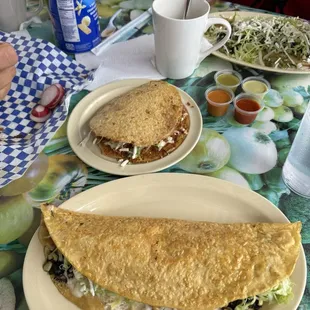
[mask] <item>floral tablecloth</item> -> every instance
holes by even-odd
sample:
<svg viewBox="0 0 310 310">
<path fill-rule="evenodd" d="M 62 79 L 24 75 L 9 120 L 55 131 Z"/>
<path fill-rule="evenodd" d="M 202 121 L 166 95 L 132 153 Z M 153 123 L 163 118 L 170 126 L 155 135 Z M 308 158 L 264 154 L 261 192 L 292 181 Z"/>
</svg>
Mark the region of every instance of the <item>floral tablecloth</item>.
<svg viewBox="0 0 310 310">
<path fill-rule="evenodd" d="M 191 95 L 200 107 L 203 117 L 204 128 L 198 147 L 182 162 L 165 171 L 169 172 L 182 173 L 186 172 L 202 174 L 230 181 L 253 190 L 270 200 L 292 221 L 303 221 L 302 240 L 308 263 L 310 258 L 310 201 L 290 192 L 281 179 L 282 168 L 291 146 L 303 115 L 310 99 L 310 75 L 279 75 L 256 71 L 246 67 L 236 67 L 226 61 L 210 56 L 204 60 L 191 77 L 183 80 L 168 80 Z M 40 211 L 37 207 L 43 202 L 59 204 L 76 194 L 97 185 L 119 178 L 90 168 L 75 156 L 68 143 L 65 123 L 56 134 L 22 179 L 5 187 L 0 190 L 0 310 L 27 309 L 22 286 L 22 266 L 27 247 L 40 222 Z M 271 98 L 265 102 L 270 108 L 251 126 L 242 126 L 234 121 L 231 110 L 224 118 L 217 118 L 207 115 L 204 93 L 205 89 L 214 83 L 214 72 L 225 68 L 238 70 L 244 78 L 251 75 L 262 75 L 270 82 L 273 89 L 281 93 L 285 92 L 289 94 L 281 108 L 275 109 L 272 105 L 276 98 Z M 151 4 L 152 0 L 101 0 L 98 6 L 102 30 L 106 27 L 111 17 L 120 8 L 124 9 L 115 20 L 115 25 L 120 28 L 148 8 Z M 41 16 L 44 23 L 32 26 L 29 30 L 31 35 L 53 41 L 51 25 L 44 10 Z M 245 10 L 251 9 L 225 2 L 212 1 L 212 11 Z M 150 21 L 141 28 L 132 30 L 122 39 L 127 39 L 152 32 L 152 25 Z M 310 309 L 310 280 L 308 276 L 307 286 L 299 309 Z M 71 98 L 70 110 L 89 92 L 83 91 Z M 199 152 L 199 146 L 208 142 L 207 152 Z M 252 158 L 265 158 L 263 164 L 259 164 Z M 5 305 L 1 304 L 4 299 L 10 301 Z M 14 300 L 16 296 L 16 307 Z"/>
</svg>

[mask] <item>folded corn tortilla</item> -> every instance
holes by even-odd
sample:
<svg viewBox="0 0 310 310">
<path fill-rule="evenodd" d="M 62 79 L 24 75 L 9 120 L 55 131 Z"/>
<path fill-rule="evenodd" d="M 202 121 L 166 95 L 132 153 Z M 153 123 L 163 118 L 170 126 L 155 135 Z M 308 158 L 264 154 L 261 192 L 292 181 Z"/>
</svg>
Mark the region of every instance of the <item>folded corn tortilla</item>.
<svg viewBox="0 0 310 310">
<path fill-rule="evenodd" d="M 101 287 L 129 299 L 149 305 L 154 309 L 161 307 L 188 310 L 212 310 L 226 306 L 229 302 L 266 292 L 290 276 L 294 269 L 300 250 L 300 238 L 301 223 L 250 223 L 222 224 L 169 219 L 130 217 L 115 217 L 73 212 L 60 208 L 43 205 L 42 210 L 44 223 L 51 238 L 57 248 L 68 260 L 77 271 Z M 105 309 L 99 298 L 88 295 L 78 298 L 72 295 L 64 283 L 53 281 L 61 294 L 82 309 Z"/>
</svg>

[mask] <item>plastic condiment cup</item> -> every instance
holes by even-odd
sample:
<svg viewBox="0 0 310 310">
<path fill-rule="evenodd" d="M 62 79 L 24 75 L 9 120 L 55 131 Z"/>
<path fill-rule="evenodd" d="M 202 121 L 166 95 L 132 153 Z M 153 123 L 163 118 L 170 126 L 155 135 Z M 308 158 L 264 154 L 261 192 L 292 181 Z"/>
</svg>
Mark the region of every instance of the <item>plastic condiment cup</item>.
<svg viewBox="0 0 310 310">
<path fill-rule="evenodd" d="M 215 86 L 208 88 L 205 92 L 205 97 L 207 101 L 207 108 L 208 114 L 212 115 L 217 117 L 225 115 L 228 111 L 229 105 L 234 99 L 234 93 L 228 88 L 220 86 Z M 211 100 L 208 95 L 213 91 L 217 91 L 217 90 L 221 91 L 225 91 L 230 97 L 229 101 L 223 102 L 216 102 L 215 100 Z"/>
<path fill-rule="evenodd" d="M 241 86 L 243 91 L 246 93 L 252 94 L 255 95 L 260 98 L 263 99 L 266 94 L 271 88 L 271 86 L 269 82 L 265 79 L 260 77 L 252 76 L 251 77 L 245 78 L 242 82 Z M 264 92 L 256 92 L 250 91 L 244 88 L 244 85 L 250 81 L 256 82 L 255 81 L 265 84 L 266 88 L 266 91 Z"/>
<path fill-rule="evenodd" d="M 242 76 L 237 71 L 233 70 L 225 69 L 227 70 L 222 70 L 215 73 L 214 78 L 216 85 L 219 86 L 225 87 L 231 89 L 234 93 L 240 84 L 241 84 L 242 80 Z M 221 83 L 218 79 L 221 75 L 232 75 L 236 77 L 239 81 L 237 84 L 233 85 L 226 85 Z"/>
<path fill-rule="evenodd" d="M 235 120 L 241 124 L 251 124 L 256 118 L 259 112 L 264 108 L 264 104 L 262 100 L 257 96 L 250 94 L 244 93 L 240 93 L 242 94 L 237 95 L 234 100 L 234 109 L 235 107 L 234 116 Z M 248 111 L 239 107 L 238 102 L 243 99 L 254 101 L 258 104 L 260 108 L 254 111 Z"/>
</svg>

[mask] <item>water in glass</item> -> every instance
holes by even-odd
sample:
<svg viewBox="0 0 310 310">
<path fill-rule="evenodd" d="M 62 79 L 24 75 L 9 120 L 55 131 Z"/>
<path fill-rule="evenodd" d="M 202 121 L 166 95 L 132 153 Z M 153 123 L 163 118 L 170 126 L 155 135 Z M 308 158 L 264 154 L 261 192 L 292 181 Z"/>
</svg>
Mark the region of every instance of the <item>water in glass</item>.
<svg viewBox="0 0 310 310">
<path fill-rule="evenodd" d="M 307 198 L 310 198 L 310 105 L 309 103 L 306 113 L 305 113 L 299 128 L 288 156 L 283 168 L 283 179 L 287 186 L 294 192 L 298 194 Z"/>
</svg>

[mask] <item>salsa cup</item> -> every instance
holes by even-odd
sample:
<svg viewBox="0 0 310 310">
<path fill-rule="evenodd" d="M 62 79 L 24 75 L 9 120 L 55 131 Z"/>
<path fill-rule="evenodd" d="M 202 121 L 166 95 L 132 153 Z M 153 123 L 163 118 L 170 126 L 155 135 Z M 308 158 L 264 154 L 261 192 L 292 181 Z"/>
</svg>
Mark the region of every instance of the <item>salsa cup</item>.
<svg viewBox="0 0 310 310">
<path fill-rule="evenodd" d="M 215 86 L 208 88 L 205 92 L 205 97 L 207 101 L 207 110 L 210 115 L 217 117 L 225 115 L 228 111 L 229 105 L 234 99 L 234 93 L 228 88 L 220 86 Z M 218 92 L 219 96 L 217 98 L 212 98 L 212 100 L 209 96 L 211 92 Z M 225 96 L 224 91 L 227 95 L 227 100 L 220 100 L 223 99 L 221 95 Z M 216 97 L 216 93 L 215 96 Z"/>
<path fill-rule="evenodd" d="M 234 109 L 235 107 L 234 116 L 235 120 L 241 124 L 251 124 L 256 118 L 258 114 L 264 107 L 264 106 L 263 102 L 260 97 L 250 94 L 244 93 L 242 93 L 235 97 L 234 102 Z"/>
<path fill-rule="evenodd" d="M 243 92 L 254 95 L 260 98 L 261 99 L 263 99 L 267 92 L 271 89 L 271 85 L 270 84 L 266 79 L 259 77 L 252 76 L 252 77 L 245 78 L 242 82 L 241 86 L 243 91 Z M 255 82 L 256 84 L 256 86 L 260 87 L 263 83 L 266 87 L 265 86 L 265 91 L 263 92 L 257 91 L 259 92 L 254 91 L 253 87 L 255 87 Z M 248 89 L 250 88 L 246 86 L 248 82 L 252 84 L 252 90 Z"/>
<path fill-rule="evenodd" d="M 235 92 L 238 87 L 241 83 L 242 81 L 242 77 L 237 71 L 233 70 L 225 69 L 227 70 L 222 70 L 215 73 L 214 78 L 215 82 L 217 86 L 220 86 L 228 88 L 234 92 Z M 231 85 L 227 85 L 223 83 L 222 84 L 220 80 L 219 82 L 219 77 L 222 75 L 231 75 L 237 78 L 239 81 L 238 83 Z"/>
</svg>

